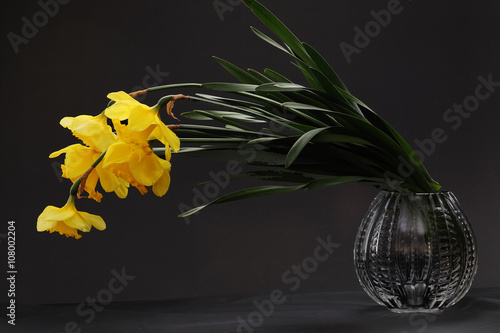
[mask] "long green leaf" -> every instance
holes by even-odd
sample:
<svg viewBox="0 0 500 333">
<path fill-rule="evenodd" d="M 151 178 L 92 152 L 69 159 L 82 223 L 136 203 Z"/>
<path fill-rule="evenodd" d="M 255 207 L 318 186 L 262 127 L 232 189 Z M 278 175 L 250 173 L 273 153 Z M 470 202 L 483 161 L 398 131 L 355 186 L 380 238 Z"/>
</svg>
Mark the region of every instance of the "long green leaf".
<svg viewBox="0 0 500 333">
<path fill-rule="evenodd" d="M 229 111 L 207 110 L 195 110 L 183 113 L 180 115 L 188 119 L 197 120 L 213 120 L 214 118 L 206 116 L 201 112 L 197 112 L 200 111 L 209 112 L 209 113 L 228 119 L 232 120 L 245 122 L 250 123 L 265 123 L 265 121 L 253 118 L 252 116 L 235 112 Z"/>
<path fill-rule="evenodd" d="M 292 62 L 291 64 L 297 67 L 302 73 L 311 87 L 316 90 L 321 91 L 322 87 L 315 81 L 314 76 L 310 71 L 310 67 L 308 65 L 303 62 L 299 60 L 296 61 L 298 62 Z"/>
<path fill-rule="evenodd" d="M 230 176 L 230 180 L 251 180 L 266 181 L 279 182 L 296 183 L 303 184 L 319 178 L 314 175 L 309 175 L 302 173 L 292 171 L 284 170 L 252 170 L 254 171 L 243 172 Z M 213 180 L 205 182 L 205 183 L 209 183 L 213 182 Z"/>
<path fill-rule="evenodd" d="M 245 84 L 253 84 L 257 85 L 262 83 L 263 82 L 259 80 L 247 72 L 231 63 L 227 61 L 220 58 L 214 56 L 213 58 L 225 69 L 237 79 L 241 82 Z"/>
<path fill-rule="evenodd" d="M 252 128 L 243 125 L 234 120 L 234 118 L 228 117 L 225 116 L 215 112 L 200 110 L 196 110 L 192 111 L 195 112 L 212 119 L 220 122 L 227 125 L 230 125 L 236 128 L 240 129 L 244 131 L 253 131 Z"/>
<path fill-rule="evenodd" d="M 198 93 L 195 95 L 198 96 L 202 98 L 216 101 L 225 103 L 229 103 L 232 105 L 248 107 L 261 107 L 262 105 L 251 101 L 245 100 L 236 99 L 218 96 L 206 94 Z"/>
<path fill-rule="evenodd" d="M 202 88 L 211 90 L 220 91 L 230 92 L 249 91 L 255 91 L 255 88 L 259 85 L 250 84 L 236 83 L 216 82 L 213 82 L 209 83 L 205 83 L 201 85 Z"/>
<path fill-rule="evenodd" d="M 283 82 L 274 82 L 272 83 L 265 83 L 260 85 L 255 88 L 255 91 L 260 92 L 292 92 L 299 91 L 307 89 L 307 88 L 301 85 L 293 83 Z"/>
<path fill-rule="evenodd" d="M 332 68 L 330 65 L 313 47 L 306 43 L 302 43 L 306 51 L 310 56 L 313 60 L 316 65 L 318 70 L 326 76 L 331 82 L 333 84 L 347 91 L 346 87 L 340 78 Z"/>
<path fill-rule="evenodd" d="M 286 53 L 290 55 L 293 55 L 290 51 L 285 48 L 273 39 L 263 33 L 257 29 L 253 27 L 250 27 L 253 32 L 260 38 L 266 42 L 277 48 Z"/>
<path fill-rule="evenodd" d="M 291 165 L 296 159 L 300 154 L 306 145 L 311 141 L 314 136 L 329 128 L 330 127 L 326 127 L 324 128 L 318 128 L 314 130 L 312 130 L 302 135 L 295 143 L 291 148 L 288 153 L 286 158 L 285 167 L 289 168 Z"/>
<path fill-rule="evenodd" d="M 242 0 L 260 20 L 279 38 L 287 45 L 291 48 L 294 53 L 308 64 L 312 65 L 313 61 L 305 50 L 301 42 L 279 19 L 260 3 L 254 0 Z"/>
<path fill-rule="evenodd" d="M 265 74 L 276 82 L 283 82 L 292 83 L 292 81 L 286 78 L 286 77 L 279 73 L 271 69 L 267 68 L 264 70 L 264 74 Z"/>
<path fill-rule="evenodd" d="M 265 82 L 269 83 L 274 81 L 272 80 L 263 74 L 253 69 L 249 68 L 248 71 L 250 73 L 257 78 L 262 82 L 265 83 Z"/>
<path fill-rule="evenodd" d="M 292 186 L 262 186 L 239 190 L 221 197 L 201 206 L 196 207 L 179 215 L 179 217 L 186 217 L 196 213 L 205 208 L 211 205 L 240 200 L 258 197 L 275 194 L 285 193 L 300 190 L 308 190 L 317 189 L 340 184 L 350 182 L 360 182 L 364 180 L 370 180 L 363 177 L 333 177 L 331 178 L 325 178 L 312 181 L 302 185 Z"/>
</svg>

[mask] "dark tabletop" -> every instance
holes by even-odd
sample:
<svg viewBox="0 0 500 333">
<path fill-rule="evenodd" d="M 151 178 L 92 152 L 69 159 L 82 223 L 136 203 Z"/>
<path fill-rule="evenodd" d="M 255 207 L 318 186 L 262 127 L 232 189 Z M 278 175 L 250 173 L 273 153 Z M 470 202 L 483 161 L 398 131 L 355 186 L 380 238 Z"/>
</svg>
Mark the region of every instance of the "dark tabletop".
<svg viewBox="0 0 500 333">
<path fill-rule="evenodd" d="M 77 304 L 16 306 L 16 326 L 7 325 L 6 320 L 2 324 L 0 332 L 43 332 L 47 333 L 78 332 L 126 333 L 131 332 L 222 332 L 250 333 L 255 332 L 303 333 L 344 332 L 361 332 L 433 333 L 460 332 L 469 333 L 476 332 L 487 333 L 500 332 L 500 289 L 473 289 L 457 304 L 438 314 L 395 314 L 376 304 L 362 292 L 334 292 L 290 294 L 271 293 L 263 296 L 242 298 L 228 298 L 152 301 L 100 304 L 96 304 L 92 307 Z"/>
</svg>

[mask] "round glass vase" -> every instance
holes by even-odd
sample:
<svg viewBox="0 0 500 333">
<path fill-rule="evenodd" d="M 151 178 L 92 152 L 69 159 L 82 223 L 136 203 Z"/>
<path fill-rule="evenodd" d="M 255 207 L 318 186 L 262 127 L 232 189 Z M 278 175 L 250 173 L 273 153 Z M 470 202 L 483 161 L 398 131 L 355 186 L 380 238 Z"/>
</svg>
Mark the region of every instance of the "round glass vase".
<svg viewBox="0 0 500 333">
<path fill-rule="evenodd" d="M 361 285 L 367 294 L 378 303 L 397 313 L 412 312 L 438 312 L 458 302 L 469 290 L 477 270 L 477 257 L 476 242 L 471 227 L 456 198 L 451 192 L 428 193 L 406 193 L 382 191 L 374 199 L 359 228 L 354 247 L 354 258 L 356 273 Z"/>
</svg>

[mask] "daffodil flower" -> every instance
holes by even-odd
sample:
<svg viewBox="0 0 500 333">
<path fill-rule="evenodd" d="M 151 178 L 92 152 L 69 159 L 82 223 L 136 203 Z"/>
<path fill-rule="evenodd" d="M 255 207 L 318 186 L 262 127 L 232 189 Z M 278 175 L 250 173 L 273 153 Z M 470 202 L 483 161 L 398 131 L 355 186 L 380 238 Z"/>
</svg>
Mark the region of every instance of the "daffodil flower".
<svg viewBox="0 0 500 333">
<path fill-rule="evenodd" d="M 82 176 L 90 167 L 97 158 L 112 144 L 117 141 L 116 135 L 112 131 L 111 127 L 107 123 L 107 117 L 102 113 L 96 117 L 84 115 L 74 117 L 66 117 L 61 120 L 60 124 L 67 128 L 87 146 L 76 144 L 68 146 L 49 155 L 50 158 L 54 158 L 66 153 L 64 166 L 62 164 L 63 177 L 71 179 L 74 182 Z M 104 170 L 101 165 L 97 165 L 95 169 L 88 175 L 85 185 L 85 191 L 89 192 L 89 197 L 99 202 L 103 195 L 94 189 L 99 179 L 103 189 L 107 192 L 115 192 L 119 198 L 125 198 L 128 193 L 128 183 L 123 179 L 121 179 L 108 170 Z"/>
<path fill-rule="evenodd" d="M 112 172 L 119 177 L 124 179 L 129 183 L 139 189 L 143 195 L 147 192 L 146 186 L 153 186 L 153 191 L 156 195 L 161 196 L 167 192 L 170 182 L 170 178 L 169 174 L 171 166 L 170 162 L 157 156 L 152 150 L 147 141 L 148 138 L 157 125 L 152 124 L 143 131 L 131 131 L 128 125 L 121 124 L 119 120 L 113 120 L 114 126 L 117 132 L 118 141 L 109 147 L 103 159 L 103 168 Z"/>
<path fill-rule="evenodd" d="M 102 231 L 102 230 L 106 229 L 106 225 L 102 217 L 84 212 L 77 211 L 75 204 L 75 196 L 70 196 L 66 204 L 61 208 L 51 206 L 47 206 L 37 219 L 37 230 L 40 232 L 46 231 L 53 232 L 58 232 L 62 235 L 64 235 L 78 239 L 82 237 L 77 231 L 89 232 L 92 227 Z"/>
<path fill-rule="evenodd" d="M 116 141 L 116 137 L 111 128 L 107 123 L 107 118 L 103 112 L 97 116 L 82 115 L 75 117 L 65 117 L 60 122 L 61 126 L 70 129 L 75 136 L 88 146 L 100 152 L 104 152 L 110 145 Z"/>
<path fill-rule="evenodd" d="M 180 141 L 173 131 L 164 124 L 161 119 L 159 113 L 161 107 L 160 103 L 153 107 L 148 106 L 139 102 L 123 91 L 109 93 L 107 97 L 115 102 L 105 110 L 105 114 L 108 118 L 122 121 L 128 119 L 128 124 L 131 131 L 141 132 L 146 130 L 149 126 L 153 124 L 157 125 L 152 132 L 150 139 L 155 138 L 164 144 L 166 148 L 170 147 L 176 153 L 180 147 Z"/>
<path fill-rule="evenodd" d="M 65 164 L 62 165 L 63 177 L 71 179 L 73 183 L 81 177 L 92 165 L 99 157 L 101 153 L 89 147 L 84 146 L 80 144 L 73 144 L 49 155 L 50 158 L 55 158 L 62 154 L 66 154 L 65 159 Z M 128 193 L 128 184 L 125 180 L 118 177 L 110 171 L 102 168 L 102 164 L 98 164 L 90 173 L 87 177 L 84 190 L 89 193 L 89 198 L 94 199 L 99 203 L 103 195 L 95 190 L 98 180 L 99 180 L 103 189 L 107 192 L 115 192 L 119 198 L 125 198 Z"/>
</svg>

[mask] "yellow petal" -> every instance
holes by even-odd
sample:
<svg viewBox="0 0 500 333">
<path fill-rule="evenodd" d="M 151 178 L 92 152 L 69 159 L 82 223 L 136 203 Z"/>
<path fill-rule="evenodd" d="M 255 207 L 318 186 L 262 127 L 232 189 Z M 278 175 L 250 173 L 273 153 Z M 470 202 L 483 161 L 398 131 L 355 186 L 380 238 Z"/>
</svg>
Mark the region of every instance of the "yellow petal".
<svg viewBox="0 0 500 333">
<path fill-rule="evenodd" d="M 109 147 L 104 157 L 102 162 L 104 168 L 108 168 L 111 164 L 118 164 L 128 162 L 129 156 L 132 152 L 130 147 L 127 143 L 123 142 L 117 142 Z"/>
<path fill-rule="evenodd" d="M 79 235 L 77 229 L 68 227 L 64 222 L 59 221 L 55 223 L 55 225 L 51 228 L 47 230 L 51 232 L 59 232 L 59 234 L 64 235 L 68 237 L 75 237 L 73 238 L 78 239 L 82 237 L 83 236 Z"/>
<path fill-rule="evenodd" d="M 75 210 L 74 214 L 69 217 L 66 219 L 62 220 L 65 224 L 72 228 L 75 228 L 84 232 L 88 232 L 91 228 L 91 224 L 84 219 L 80 214 L 82 212 L 78 212 Z"/>
<path fill-rule="evenodd" d="M 153 186 L 152 188 L 154 193 L 159 197 L 161 197 L 165 195 L 169 188 L 170 182 L 170 176 L 169 171 L 165 170 L 163 174 Z"/>
<path fill-rule="evenodd" d="M 108 118 L 112 119 L 125 120 L 129 118 L 131 108 L 130 106 L 124 103 L 116 103 L 109 107 L 105 110 L 105 114 Z"/>
<path fill-rule="evenodd" d="M 84 212 L 79 212 L 80 216 L 88 223 L 92 225 L 95 228 L 101 231 L 106 229 L 106 225 L 103 219 L 98 215 L 91 214 Z"/>
<path fill-rule="evenodd" d="M 97 172 L 102 188 L 107 192 L 111 192 L 116 190 L 121 184 L 118 177 L 108 170 L 103 168 L 101 163 L 99 163 L 96 168 L 95 171 Z"/>
<path fill-rule="evenodd" d="M 74 119 L 74 117 L 64 117 L 62 120 L 61 118 L 60 125 L 65 128 L 69 128 L 71 125 Z"/>
<path fill-rule="evenodd" d="M 135 179 L 141 184 L 145 186 L 150 186 L 154 184 L 161 176 L 163 174 L 163 170 L 161 165 L 158 161 L 156 155 L 151 152 L 150 153 L 140 152 L 138 151 L 131 154 L 129 161 L 129 167 L 132 174 Z"/>
<path fill-rule="evenodd" d="M 55 158 L 59 156 L 64 153 L 75 150 L 81 147 L 85 147 L 80 144 L 74 144 L 54 152 L 49 155 L 49 158 Z"/>
<path fill-rule="evenodd" d="M 136 109 L 130 113 L 129 120 L 129 124 L 130 130 L 139 132 L 147 129 L 150 125 L 155 124 L 155 114 L 152 110 L 148 108 L 149 109 Z"/>
<path fill-rule="evenodd" d="M 114 192 L 115 192 L 118 197 L 122 199 L 126 198 L 128 194 L 128 191 L 129 183 L 128 183 L 123 179 L 119 178 L 120 182 L 120 186 L 117 187 Z"/>
<path fill-rule="evenodd" d="M 85 173 L 100 154 L 91 148 L 80 145 L 73 145 L 73 147 L 67 147 L 66 155 L 64 163 L 65 165 L 65 175 L 69 178 L 73 179 L 78 178 Z"/>
<path fill-rule="evenodd" d="M 87 196 L 91 199 L 93 199 L 98 202 L 101 202 L 102 196 L 102 194 L 95 190 L 95 188 L 99 179 L 99 174 L 98 176 L 97 170 L 93 169 L 87 178 L 85 183 L 85 187 L 84 189 L 89 195 Z"/>
<path fill-rule="evenodd" d="M 180 140 L 174 132 L 163 123 L 164 122 L 159 121 L 158 123 L 158 127 L 154 130 L 152 134 L 161 142 L 166 146 L 167 146 L 171 147 L 174 152 L 178 152 L 180 148 Z"/>
<path fill-rule="evenodd" d="M 146 110 L 150 109 L 148 106 L 141 103 L 131 97 L 126 93 L 122 91 L 108 94 L 108 98 L 116 102 L 106 109 L 105 112 L 106 116 L 111 119 L 116 119 L 123 120 L 128 119 L 131 113 L 137 111 Z"/>
<path fill-rule="evenodd" d="M 112 92 L 107 95 L 107 98 L 116 102 L 117 101 L 133 101 L 137 102 L 137 101 L 124 91 L 120 91 L 116 92 Z"/>
<path fill-rule="evenodd" d="M 61 208 L 60 208 L 53 206 L 47 206 L 43 211 L 38 217 L 37 222 L 37 230 L 40 231 L 45 231 L 53 226 L 57 221 L 58 220 L 53 218 L 57 213 L 58 215 Z"/>
</svg>

